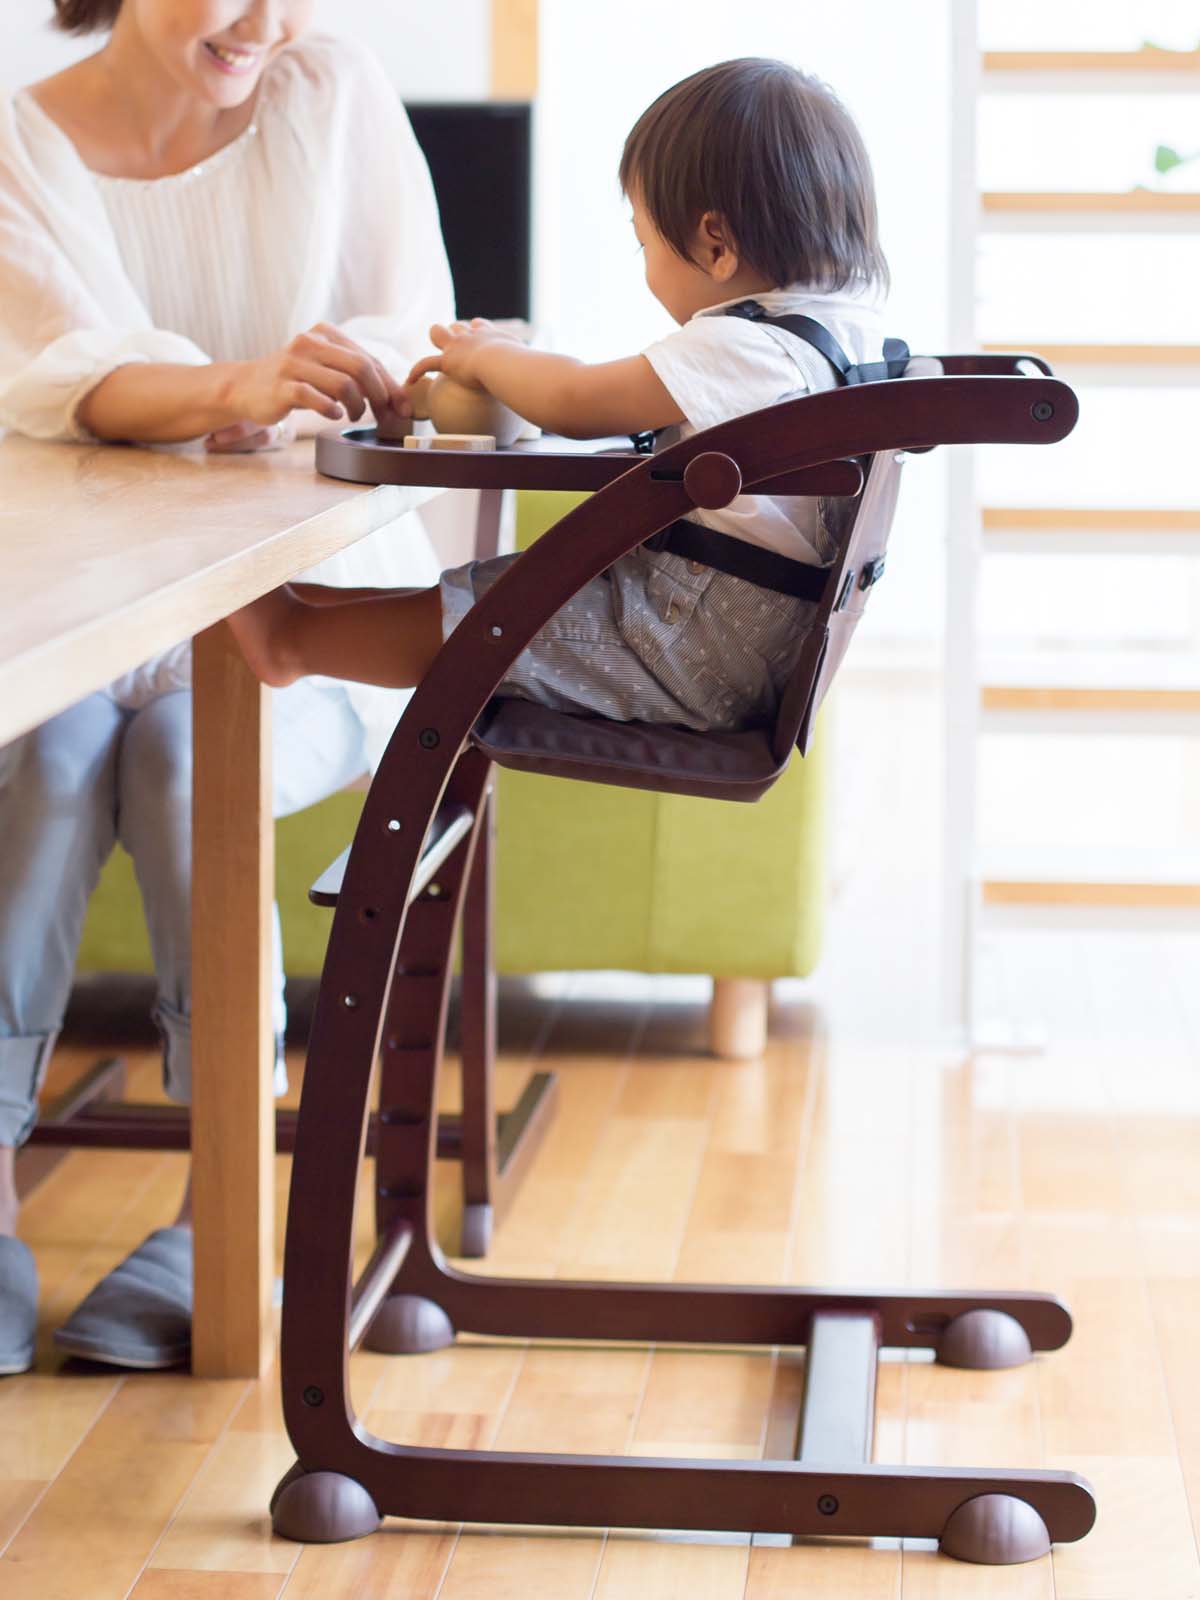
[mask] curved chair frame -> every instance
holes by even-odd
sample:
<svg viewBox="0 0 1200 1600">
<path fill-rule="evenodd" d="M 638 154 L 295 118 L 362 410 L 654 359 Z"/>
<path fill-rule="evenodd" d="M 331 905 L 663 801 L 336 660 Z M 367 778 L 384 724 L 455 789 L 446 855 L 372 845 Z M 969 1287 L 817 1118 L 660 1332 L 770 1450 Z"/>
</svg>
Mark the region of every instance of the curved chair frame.
<svg viewBox="0 0 1200 1600">
<path fill-rule="evenodd" d="M 343 875 L 311 1036 L 296 1140 L 286 1247 L 282 1345 L 283 1408 L 299 1461 L 275 1491 L 276 1531 L 311 1542 L 369 1533 L 385 1513 L 436 1520 L 739 1530 L 798 1534 L 931 1537 L 965 1560 L 1021 1561 L 1088 1532 L 1095 1515 L 1089 1486 L 1072 1474 L 884 1466 L 870 1463 L 874 1384 L 879 1346 L 935 1347 L 944 1361 L 963 1366 L 1005 1366 L 1066 1343 L 1072 1322 L 1053 1295 L 595 1283 L 499 1279 L 451 1269 L 431 1233 L 430 1188 L 436 1137 L 436 1104 L 453 936 L 488 809 L 490 759 L 474 730 L 506 671 L 548 618 L 589 579 L 698 504 L 724 505 L 741 489 L 844 482 L 846 463 L 953 443 L 1057 441 L 1072 429 L 1078 408 L 1069 388 L 1009 357 L 945 358 L 946 376 L 877 383 L 806 397 L 724 424 L 632 465 L 552 529 L 493 586 L 445 643 L 398 725 L 369 793 Z M 348 1356 L 360 1341 L 393 1353 L 437 1349 L 465 1330 L 488 1335 L 807 1346 L 806 1394 L 797 1461 L 719 1462 L 429 1449 L 374 1439 L 353 1413 Z M 377 1062 L 377 1249 L 356 1284 L 351 1277 L 355 1198 Z M 445 474 L 439 482 L 522 483 L 519 451 L 460 465 L 440 453 L 410 452 L 393 470 Z M 762 779 L 734 797 L 755 798 L 787 762 L 777 731 L 764 730 Z M 462 836 L 434 871 L 421 865 L 448 828 Z M 822 617 L 834 619 L 846 551 L 831 572 Z M 608 772 L 597 780 L 666 787 L 654 777 Z M 821 674 L 824 650 L 806 662 L 805 702 Z M 790 746 L 804 717 L 792 696 Z"/>
</svg>

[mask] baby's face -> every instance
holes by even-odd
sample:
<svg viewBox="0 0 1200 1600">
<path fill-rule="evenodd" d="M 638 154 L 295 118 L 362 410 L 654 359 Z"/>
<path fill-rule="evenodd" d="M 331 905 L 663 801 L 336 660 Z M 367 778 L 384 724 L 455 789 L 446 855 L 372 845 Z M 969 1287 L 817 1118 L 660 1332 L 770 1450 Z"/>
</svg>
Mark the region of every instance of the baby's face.
<svg viewBox="0 0 1200 1600">
<path fill-rule="evenodd" d="M 678 323 L 684 324 L 697 312 L 727 297 L 722 284 L 716 281 L 702 266 L 691 260 L 685 260 L 660 234 L 636 194 L 630 194 L 634 233 L 644 253 L 646 283 L 651 292 Z"/>
</svg>

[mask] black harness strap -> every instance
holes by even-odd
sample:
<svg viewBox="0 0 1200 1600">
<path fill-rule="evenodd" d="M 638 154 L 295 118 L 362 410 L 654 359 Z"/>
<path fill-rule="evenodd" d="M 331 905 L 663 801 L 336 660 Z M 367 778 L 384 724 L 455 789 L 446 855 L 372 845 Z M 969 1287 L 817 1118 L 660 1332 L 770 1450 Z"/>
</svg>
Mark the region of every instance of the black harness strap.
<svg viewBox="0 0 1200 1600">
<path fill-rule="evenodd" d="M 760 304 L 752 299 L 727 307 L 724 313 L 767 326 L 779 327 L 811 345 L 831 364 L 840 382 L 847 386 L 901 377 L 910 359 L 910 349 L 903 340 L 889 338 L 884 340 L 884 358 L 881 362 L 852 364 L 841 347 L 825 327 L 813 319 L 802 315 L 768 316 Z"/>
<path fill-rule="evenodd" d="M 823 596 L 828 574 L 824 568 L 803 563 L 684 518 L 643 542 L 643 548 L 667 552 L 695 561 L 761 587 L 815 602 Z M 832 365 L 840 385 L 853 385 L 901 377 L 911 357 L 904 341 L 890 338 L 884 341 L 884 360 L 873 363 L 852 364 L 839 344 L 822 324 L 802 314 L 771 318 L 757 301 L 745 300 L 725 309 L 724 313 L 767 326 L 778 326 L 815 348 Z M 652 451 L 654 434 L 632 436 L 636 450 Z M 872 585 L 882 573 L 882 559 L 870 580 Z"/>
<path fill-rule="evenodd" d="M 702 564 L 765 588 L 810 601 L 818 601 L 823 595 L 828 575 L 826 569 L 787 558 L 778 553 L 685 519 L 677 521 L 644 542 L 642 548 L 668 552 Z"/>
</svg>

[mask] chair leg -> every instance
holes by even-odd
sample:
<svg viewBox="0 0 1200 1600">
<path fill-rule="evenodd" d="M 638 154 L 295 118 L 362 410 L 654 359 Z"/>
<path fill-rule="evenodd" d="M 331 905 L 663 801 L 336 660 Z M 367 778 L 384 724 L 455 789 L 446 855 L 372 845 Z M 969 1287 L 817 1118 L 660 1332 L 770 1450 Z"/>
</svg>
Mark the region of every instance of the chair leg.
<svg viewBox="0 0 1200 1600">
<path fill-rule="evenodd" d="M 495 824 L 495 792 L 489 788 L 467 883 L 462 917 L 461 1040 L 462 1078 L 461 1159 L 463 1192 L 463 1219 L 460 1251 L 463 1257 L 480 1258 L 489 1250 L 494 1224 L 504 1213 L 552 1120 L 557 1088 L 553 1073 L 534 1073 L 513 1109 L 497 1116 L 495 1109 L 496 998 L 492 937 L 493 875 Z M 438 1149 L 445 1154 L 446 1127 Z"/>
<path fill-rule="evenodd" d="M 277 1532 L 303 1541 L 357 1538 L 388 1514 L 431 1520 L 759 1531 L 810 1535 L 931 1537 L 965 1560 L 1015 1562 L 1087 1533 L 1096 1514 L 1090 1488 L 1073 1474 L 886 1466 L 870 1463 L 871 1408 L 879 1346 L 933 1347 L 957 1365 L 994 1365 L 1065 1344 L 1072 1324 L 1052 1295 L 598 1283 L 488 1278 L 448 1267 L 429 1229 L 436 1101 L 451 945 L 479 830 L 488 763 L 471 749 L 450 770 L 444 796 L 475 814 L 475 829 L 424 893 L 404 908 L 432 805 L 441 794 L 440 768 L 406 773 L 403 800 L 368 797 L 339 901 L 314 1025 L 296 1142 L 285 1264 L 282 1362 L 283 1410 L 299 1462 L 279 1486 L 272 1511 Z M 809 1347 L 811 1367 L 799 1442 L 802 1460 L 715 1462 L 403 1448 L 372 1438 L 355 1419 L 348 1381 L 349 1352 L 366 1335 L 375 1350 L 429 1350 L 448 1344 L 459 1330 L 506 1336 Z M 377 1165 L 379 1243 L 357 1284 L 351 1276 L 355 1192 L 376 1050 L 382 1055 Z"/>
<path fill-rule="evenodd" d="M 496 1045 L 496 991 L 491 936 L 491 919 L 493 888 L 494 790 L 490 787 L 485 797 L 463 907 L 460 1041 L 462 1068 L 462 1177 L 463 1211 L 461 1253 L 475 1258 L 486 1255 L 492 1234 L 497 1173 L 497 1133 L 494 1088 Z"/>
<path fill-rule="evenodd" d="M 710 1048 L 715 1056 L 725 1059 L 753 1059 L 761 1056 L 767 1042 L 767 1021 L 770 987 L 768 980 L 714 977 L 709 1024 Z"/>
</svg>

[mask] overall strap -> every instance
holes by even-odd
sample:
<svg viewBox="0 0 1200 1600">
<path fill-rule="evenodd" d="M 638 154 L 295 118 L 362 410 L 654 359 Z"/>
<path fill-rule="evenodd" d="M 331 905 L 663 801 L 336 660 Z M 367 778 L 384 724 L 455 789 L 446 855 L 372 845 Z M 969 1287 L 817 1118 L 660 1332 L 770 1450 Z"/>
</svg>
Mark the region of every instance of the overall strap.
<svg viewBox="0 0 1200 1600">
<path fill-rule="evenodd" d="M 880 362 L 855 364 L 851 362 L 842 348 L 826 328 L 814 319 L 800 314 L 771 317 L 757 301 L 749 299 L 726 308 L 724 313 L 767 326 L 779 327 L 806 342 L 824 356 L 836 372 L 841 383 L 852 385 L 878 381 L 902 376 L 910 357 L 908 346 L 901 339 L 887 338 L 884 343 L 884 359 Z"/>
</svg>

